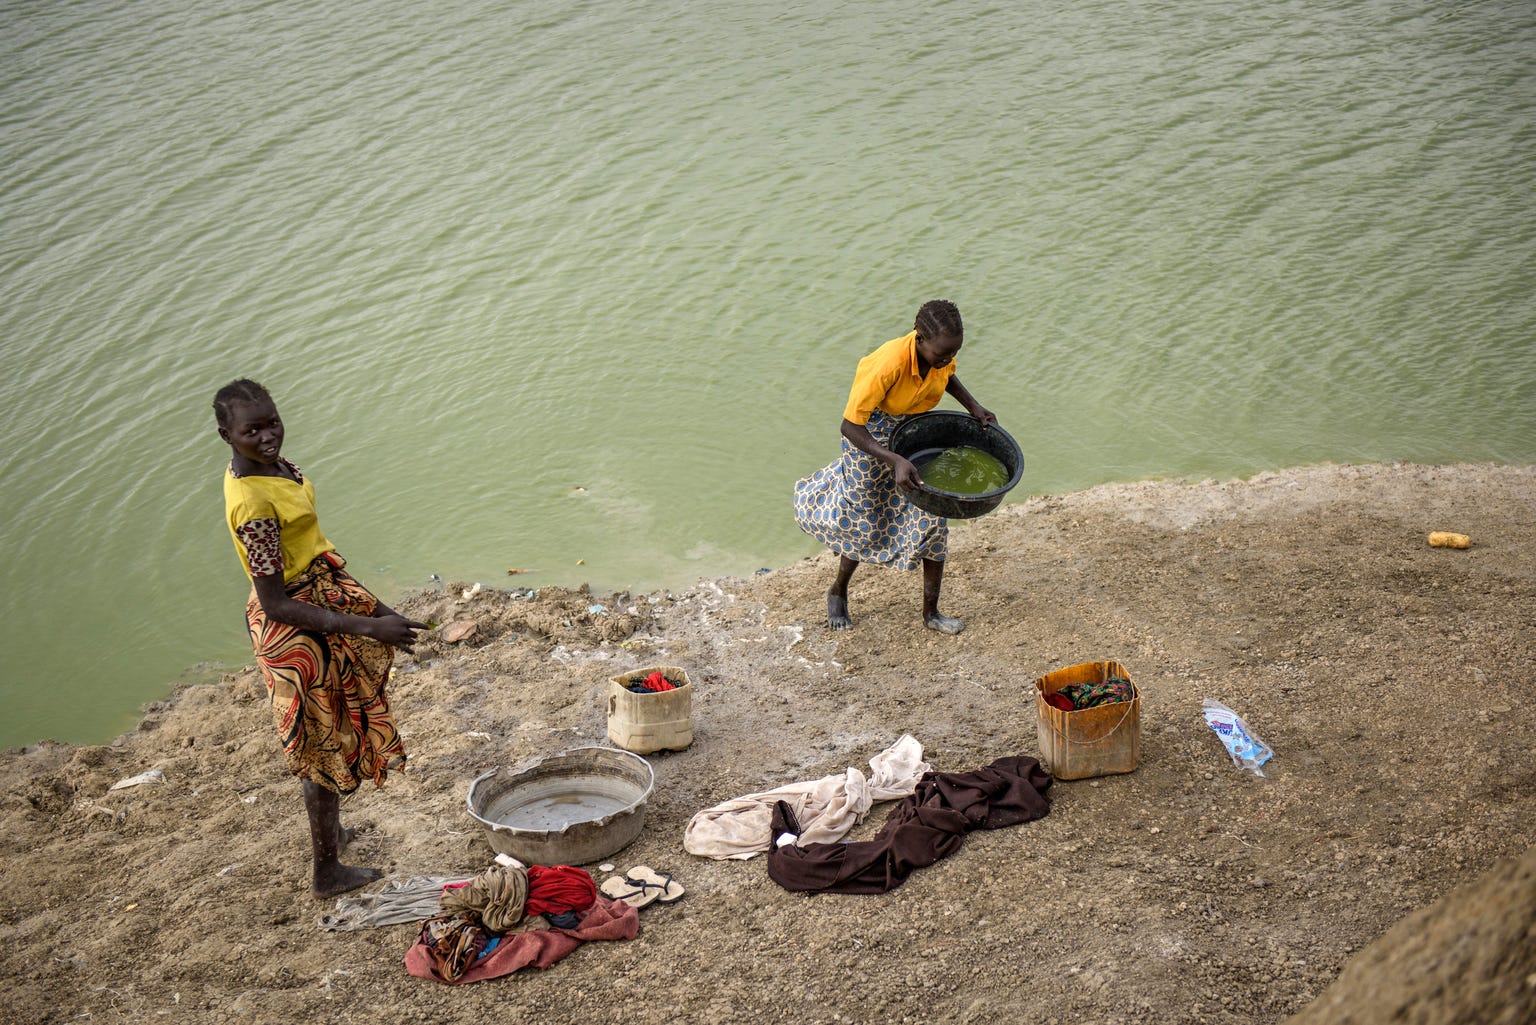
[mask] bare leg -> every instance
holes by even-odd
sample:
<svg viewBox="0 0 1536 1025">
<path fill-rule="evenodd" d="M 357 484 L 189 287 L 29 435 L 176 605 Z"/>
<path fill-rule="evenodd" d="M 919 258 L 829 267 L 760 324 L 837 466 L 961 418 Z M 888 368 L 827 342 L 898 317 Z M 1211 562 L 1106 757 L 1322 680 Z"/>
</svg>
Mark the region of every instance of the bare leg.
<svg viewBox="0 0 1536 1025">
<path fill-rule="evenodd" d="M 959 634 L 966 625 L 963 620 L 942 615 L 937 608 L 942 584 L 944 562 L 927 559 L 923 559 L 923 617 L 925 624 L 931 629 L 947 634 Z"/>
<path fill-rule="evenodd" d="M 344 834 L 350 840 L 350 830 L 343 831 L 339 822 L 339 796 L 334 792 L 307 780 L 301 784 L 310 827 L 313 857 L 313 891 L 316 896 L 329 897 L 355 889 L 382 877 L 378 869 L 341 865 L 338 855 Z"/>
<path fill-rule="evenodd" d="M 857 561 L 846 556 L 840 556 L 839 566 L 833 583 L 827 594 L 828 626 L 834 630 L 843 630 L 851 627 L 852 621 L 848 611 L 847 592 L 849 582 L 854 571 L 858 565 Z"/>
</svg>

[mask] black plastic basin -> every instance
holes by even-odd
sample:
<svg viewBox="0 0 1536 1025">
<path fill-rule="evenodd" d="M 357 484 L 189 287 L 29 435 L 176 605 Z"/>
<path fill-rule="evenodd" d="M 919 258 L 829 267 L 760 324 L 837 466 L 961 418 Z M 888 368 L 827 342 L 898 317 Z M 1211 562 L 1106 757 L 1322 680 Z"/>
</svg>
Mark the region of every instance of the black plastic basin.
<svg viewBox="0 0 1536 1025">
<path fill-rule="evenodd" d="M 973 518 L 992 511 L 1021 479 L 1024 468 L 1024 458 L 1016 442 L 1007 432 L 995 424 L 984 430 L 976 419 L 964 412 L 944 410 L 915 415 L 901 423 L 893 433 L 889 448 L 913 463 L 920 473 L 926 464 L 946 449 L 967 446 L 986 452 L 1000 461 L 1009 474 L 1009 480 L 1002 487 L 978 494 L 959 494 L 924 485 L 904 493 L 907 500 L 926 512 L 948 518 Z"/>
</svg>

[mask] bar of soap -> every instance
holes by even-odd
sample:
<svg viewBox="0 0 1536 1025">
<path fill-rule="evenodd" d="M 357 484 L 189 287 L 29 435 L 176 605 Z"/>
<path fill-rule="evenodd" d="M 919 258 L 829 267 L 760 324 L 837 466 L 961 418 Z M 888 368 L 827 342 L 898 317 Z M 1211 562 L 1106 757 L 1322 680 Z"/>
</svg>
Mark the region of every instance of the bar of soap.
<svg viewBox="0 0 1536 1025">
<path fill-rule="evenodd" d="M 1470 547 L 1471 543 L 1470 537 L 1464 534 L 1445 531 L 1433 531 L 1428 534 L 1428 545 L 1435 547 L 1444 547 L 1464 549 Z"/>
</svg>

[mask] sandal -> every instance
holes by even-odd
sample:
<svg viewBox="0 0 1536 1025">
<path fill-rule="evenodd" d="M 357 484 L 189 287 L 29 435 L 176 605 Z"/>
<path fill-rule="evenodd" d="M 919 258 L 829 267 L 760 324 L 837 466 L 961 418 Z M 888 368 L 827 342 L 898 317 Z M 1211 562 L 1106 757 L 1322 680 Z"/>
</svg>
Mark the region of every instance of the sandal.
<svg viewBox="0 0 1536 1025">
<path fill-rule="evenodd" d="M 656 890 L 655 900 L 665 904 L 670 904 L 680 899 L 686 892 L 682 884 L 674 880 L 670 873 L 660 873 L 648 866 L 640 865 L 629 870 L 626 877 L 631 884 L 644 888 L 648 891 Z"/>
<path fill-rule="evenodd" d="M 601 894 L 611 899 L 624 902 L 637 909 L 644 907 L 656 900 L 660 894 L 651 888 L 644 887 L 624 877 L 615 875 L 606 878 L 598 889 Z"/>
</svg>

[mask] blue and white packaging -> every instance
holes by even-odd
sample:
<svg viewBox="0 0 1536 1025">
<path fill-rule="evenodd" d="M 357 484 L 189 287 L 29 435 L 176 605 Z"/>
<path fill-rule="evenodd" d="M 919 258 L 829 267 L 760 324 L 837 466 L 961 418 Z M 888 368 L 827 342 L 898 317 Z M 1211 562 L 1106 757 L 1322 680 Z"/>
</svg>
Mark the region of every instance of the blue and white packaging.
<svg viewBox="0 0 1536 1025">
<path fill-rule="evenodd" d="M 1225 705 L 1207 698 L 1202 701 L 1202 709 L 1206 722 L 1217 734 L 1236 767 L 1261 777 L 1265 775 L 1260 767 L 1272 757 L 1273 752 L 1252 730 L 1240 716 Z"/>
</svg>

